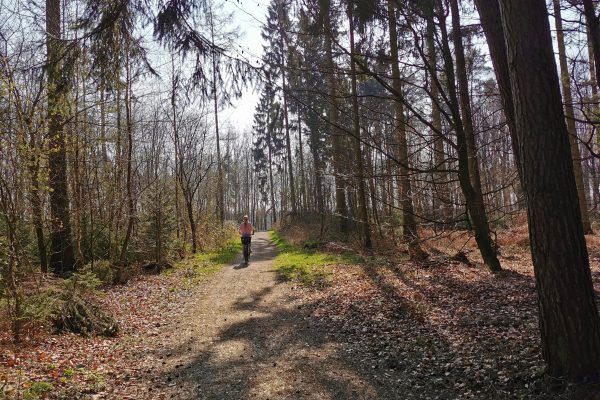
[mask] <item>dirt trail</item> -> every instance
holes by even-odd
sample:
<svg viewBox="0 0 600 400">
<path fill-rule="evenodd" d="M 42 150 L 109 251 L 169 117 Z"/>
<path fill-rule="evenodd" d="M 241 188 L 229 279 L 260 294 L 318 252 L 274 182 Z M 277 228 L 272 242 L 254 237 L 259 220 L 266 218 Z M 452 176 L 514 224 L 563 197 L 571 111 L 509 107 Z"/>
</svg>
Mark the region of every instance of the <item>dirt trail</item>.
<svg viewBox="0 0 600 400">
<path fill-rule="evenodd" d="M 157 365 L 147 377 L 155 382 L 147 398 L 208 399 L 374 399 L 390 398 L 379 393 L 381 383 L 373 373 L 356 370 L 355 363 L 346 357 L 343 346 L 332 339 L 310 317 L 310 306 L 294 296 L 290 285 L 278 281 L 273 270 L 273 261 L 277 252 L 265 233 L 257 233 L 253 239 L 251 261 L 248 267 L 241 264 L 241 255 L 233 265 L 226 267 L 200 290 L 194 302 L 183 312 L 180 320 L 169 327 L 160 347 L 155 353 L 144 355 L 147 363 Z"/>
</svg>

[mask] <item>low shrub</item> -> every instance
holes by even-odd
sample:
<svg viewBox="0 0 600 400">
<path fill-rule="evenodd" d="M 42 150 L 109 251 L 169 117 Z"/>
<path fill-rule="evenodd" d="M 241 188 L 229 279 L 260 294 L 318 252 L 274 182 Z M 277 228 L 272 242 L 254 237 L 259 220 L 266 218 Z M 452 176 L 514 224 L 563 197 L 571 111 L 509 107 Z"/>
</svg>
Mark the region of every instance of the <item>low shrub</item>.
<svg viewBox="0 0 600 400">
<path fill-rule="evenodd" d="M 85 265 L 80 271 L 82 273 L 90 273 L 94 275 L 98 280 L 102 284 L 110 284 L 114 282 L 115 276 L 115 270 L 112 264 L 109 260 L 95 260 L 97 261 L 92 261 Z"/>
</svg>

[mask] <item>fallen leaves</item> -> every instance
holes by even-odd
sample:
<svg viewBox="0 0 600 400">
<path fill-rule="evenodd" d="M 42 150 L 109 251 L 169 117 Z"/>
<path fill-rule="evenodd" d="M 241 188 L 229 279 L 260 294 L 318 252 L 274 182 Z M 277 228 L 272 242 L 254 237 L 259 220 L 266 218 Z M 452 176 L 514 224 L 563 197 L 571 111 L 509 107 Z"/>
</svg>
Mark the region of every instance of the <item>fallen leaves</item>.
<svg viewBox="0 0 600 400">
<path fill-rule="evenodd" d="M 138 363 L 138 357 L 153 348 L 152 341 L 161 336 L 161 327 L 168 325 L 173 316 L 181 309 L 193 290 L 178 274 L 154 276 L 141 276 L 124 285 L 107 288 L 101 299 L 103 306 L 115 316 L 122 330 L 118 337 L 110 339 L 98 337 L 85 338 L 74 334 L 53 335 L 46 331 L 32 332 L 23 343 L 16 345 L 11 343 L 8 329 L 0 330 L 0 398 L 21 398 L 31 391 L 31 386 L 41 382 L 51 385 L 52 389 L 43 393 L 43 398 L 76 398 L 80 399 L 111 398 L 127 398 L 126 393 L 139 393 L 132 398 L 144 398 L 140 393 L 148 394 L 150 382 L 144 383 L 142 377 L 150 367 Z"/>
<path fill-rule="evenodd" d="M 525 256 L 524 261 L 508 264 L 508 270 L 499 275 L 493 275 L 485 269 L 450 261 L 423 268 L 418 264 L 407 262 L 399 264 L 373 264 L 361 266 L 339 266 L 335 268 L 328 288 L 298 288 L 314 305 L 313 315 L 332 337 L 345 343 L 348 351 L 359 365 L 388 370 L 405 398 L 550 398 L 555 398 L 556 393 L 549 394 L 544 383 L 544 365 L 540 349 L 536 297 L 532 269 Z M 561 395 L 569 397 L 569 389 Z"/>
</svg>

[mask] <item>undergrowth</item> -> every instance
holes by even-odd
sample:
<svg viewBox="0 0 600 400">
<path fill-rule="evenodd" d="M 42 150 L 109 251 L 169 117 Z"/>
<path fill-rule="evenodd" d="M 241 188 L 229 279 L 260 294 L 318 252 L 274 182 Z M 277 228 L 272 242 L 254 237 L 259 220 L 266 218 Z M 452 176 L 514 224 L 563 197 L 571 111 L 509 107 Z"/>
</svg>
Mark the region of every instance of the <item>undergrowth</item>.
<svg viewBox="0 0 600 400">
<path fill-rule="evenodd" d="M 273 231 L 269 234 L 271 239 L 278 249 L 278 254 L 275 260 L 275 269 L 280 279 L 287 281 L 292 281 L 301 283 L 306 285 L 319 284 L 326 284 L 331 271 L 332 266 L 338 264 L 355 264 L 360 261 L 357 257 L 351 254 L 340 254 L 323 252 L 309 246 L 306 249 L 304 246 L 291 244 L 282 236 L 277 231 Z"/>
<path fill-rule="evenodd" d="M 182 270 L 188 284 L 194 284 L 205 281 L 217 272 L 224 266 L 230 263 L 241 250 L 241 243 L 237 237 L 229 240 L 222 247 L 193 255 L 183 260 L 176 264 L 175 270 Z"/>
</svg>

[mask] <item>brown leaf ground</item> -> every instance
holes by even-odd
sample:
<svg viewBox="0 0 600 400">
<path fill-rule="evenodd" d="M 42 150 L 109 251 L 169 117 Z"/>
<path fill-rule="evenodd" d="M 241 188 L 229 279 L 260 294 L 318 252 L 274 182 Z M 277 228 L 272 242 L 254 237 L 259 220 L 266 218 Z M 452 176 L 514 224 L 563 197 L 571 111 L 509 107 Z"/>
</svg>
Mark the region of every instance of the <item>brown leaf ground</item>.
<svg viewBox="0 0 600 400">
<path fill-rule="evenodd" d="M 252 263 L 247 268 L 237 262 L 223 269 L 208 281 L 191 287 L 181 273 L 140 278 L 125 285 L 109 289 L 104 300 L 124 328 L 117 339 L 83 338 L 72 335 L 48 335 L 40 331 L 31 333 L 24 346 L 8 345 L 8 334 L 3 331 L 0 347 L 0 388 L 13 388 L 9 398 L 19 398 L 33 381 L 51 382 L 54 389 L 45 396 L 50 398 L 137 399 L 404 399 L 598 399 L 593 386 L 569 387 L 549 391 L 539 347 L 535 293 L 531 264 L 525 252 L 506 253 L 502 261 L 506 272 L 493 276 L 477 263 L 471 266 L 440 258 L 421 264 L 373 258 L 363 265 L 335 265 L 326 285 L 306 287 L 279 281 L 272 267 L 275 250 L 263 233 L 254 238 Z M 600 285 L 599 259 L 591 258 L 595 285 Z M 590 236 L 593 257 L 596 238 Z"/>
</svg>

